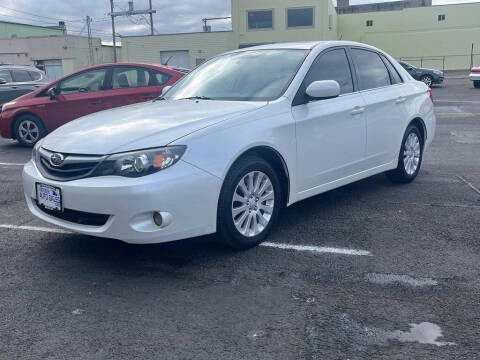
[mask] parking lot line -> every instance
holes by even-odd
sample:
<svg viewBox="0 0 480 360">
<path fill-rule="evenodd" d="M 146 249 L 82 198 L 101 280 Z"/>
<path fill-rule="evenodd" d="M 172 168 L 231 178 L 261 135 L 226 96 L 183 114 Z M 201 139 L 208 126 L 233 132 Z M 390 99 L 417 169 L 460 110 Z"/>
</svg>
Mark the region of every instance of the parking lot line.
<svg viewBox="0 0 480 360">
<path fill-rule="evenodd" d="M 265 242 L 260 244 L 260 246 L 273 248 L 285 250 L 290 250 L 302 252 L 309 252 L 321 254 L 322 253 L 330 253 L 344 255 L 369 256 L 373 255 L 369 251 L 363 250 L 340 248 L 329 247 L 325 247 L 306 245 L 299 245 L 280 243 Z M 18 225 L 4 224 L 0 224 L 0 228 L 12 230 L 21 230 L 42 232 L 64 234 L 72 234 L 72 232 L 65 230 L 52 228 L 32 226 Z"/>
<path fill-rule="evenodd" d="M 436 99 L 435 98 L 434 103 L 440 102 L 455 103 L 467 103 L 480 104 L 480 101 L 464 100 L 446 99 Z"/>
<path fill-rule="evenodd" d="M 22 163 L 8 163 L 0 162 L 0 166 L 23 166 L 26 164 Z"/>
<path fill-rule="evenodd" d="M 364 250 L 348 249 L 342 248 L 324 247 L 303 245 L 299 245 L 279 243 L 265 242 L 260 244 L 260 246 L 268 247 L 286 250 L 303 251 L 317 253 L 330 253 L 346 255 L 371 256 L 372 254 L 368 251 Z"/>
<path fill-rule="evenodd" d="M 457 178 L 460 180 L 469 187 L 473 190 L 479 194 L 480 194 L 480 189 L 479 189 L 471 183 L 464 178 L 463 176 L 458 176 L 457 174 Z"/>
</svg>

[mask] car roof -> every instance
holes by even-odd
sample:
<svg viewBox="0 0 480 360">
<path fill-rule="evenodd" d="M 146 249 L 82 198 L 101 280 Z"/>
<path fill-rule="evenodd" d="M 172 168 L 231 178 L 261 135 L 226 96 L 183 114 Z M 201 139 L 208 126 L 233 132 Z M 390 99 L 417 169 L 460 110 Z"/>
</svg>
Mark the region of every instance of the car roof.
<svg viewBox="0 0 480 360">
<path fill-rule="evenodd" d="M 256 50 L 277 50 L 281 49 L 304 50 L 310 50 L 318 48 L 321 50 L 331 47 L 338 46 L 355 46 L 372 49 L 372 50 L 381 51 L 381 50 L 370 45 L 362 43 L 349 41 L 343 41 L 309 41 L 295 42 L 275 43 L 260 45 L 249 47 L 244 48 L 232 51 L 229 53 L 234 53 L 238 52 Z"/>
<path fill-rule="evenodd" d="M 13 69 L 30 70 L 30 71 L 32 70 L 40 72 L 42 72 L 43 71 L 33 66 L 26 65 L 22 65 L 4 64 L 0 64 L 0 69 L 8 68 L 9 69 Z"/>
</svg>

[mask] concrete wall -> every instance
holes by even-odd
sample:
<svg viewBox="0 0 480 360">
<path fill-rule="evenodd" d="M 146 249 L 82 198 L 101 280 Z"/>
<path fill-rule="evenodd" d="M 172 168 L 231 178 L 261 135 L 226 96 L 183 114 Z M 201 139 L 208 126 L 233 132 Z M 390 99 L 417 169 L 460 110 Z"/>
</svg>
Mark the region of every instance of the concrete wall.
<svg viewBox="0 0 480 360">
<path fill-rule="evenodd" d="M 66 35 L 61 36 L 30 37 L 7 39 L 0 39 L 0 62 L 22 65 L 35 65 L 38 61 L 53 60 L 61 60 L 64 75 L 91 65 L 112 61 L 113 53 L 111 47 L 106 47 L 101 45 L 101 39 L 95 38 L 92 39 L 93 47 L 93 64 L 91 61 L 89 51 L 88 38 L 79 36 Z"/>
<path fill-rule="evenodd" d="M 147 36 L 129 37 L 122 38 L 122 46 L 121 55 L 123 61 L 130 61 L 160 64 L 160 51 L 189 50 L 190 62 L 190 68 L 194 68 L 196 63 L 196 59 L 208 59 L 218 54 L 235 49 L 232 31 L 224 32 L 198 33 Z"/>
<path fill-rule="evenodd" d="M 413 8 L 407 8 L 400 11 L 394 11 L 339 15 L 339 35 L 342 39 L 363 42 L 383 49 L 395 57 L 427 57 L 446 56 L 445 65 L 448 70 L 461 69 L 466 69 L 470 67 L 470 52 L 473 43 L 475 53 L 480 53 L 480 3 L 463 4 Z M 436 60 L 424 60 L 423 67 L 442 68 L 442 59 Z M 373 20 L 373 27 L 366 27 L 366 20 Z M 438 21 L 438 15 L 445 15 L 445 21 Z M 419 61 L 410 60 L 413 65 L 420 65 Z M 480 63 L 480 56 L 476 56 L 476 61 Z"/>
<path fill-rule="evenodd" d="M 0 21 L 0 38 L 22 37 L 33 36 L 58 35 L 63 35 L 63 30 L 58 28 L 50 28 L 46 27 L 29 25 L 14 23 Z"/>
<path fill-rule="evenodd" d="M 336 22 L 336 12 L 331 1 L 327 0 L 317 1 L 319 0 L 232 0 L 232 26 L 235 37 L 235 43 L 236 47 L 243 44 L 273 43 L 277 42 L 319 40 L 336 39 L 337 35 Z M 286 13 L 286 8 L 295 8 L 298 7 L 314 7 L 314 26 L 310 28 L 287 28 Z M 273 9 L 273 29 L 265 29 L 251 30 L 247 29 L 247 10 L 261 10 L 263 9 Z M 329 30 L 329 14 L 332 15 L 332 22 L 333 26 Z"/>
</svg>

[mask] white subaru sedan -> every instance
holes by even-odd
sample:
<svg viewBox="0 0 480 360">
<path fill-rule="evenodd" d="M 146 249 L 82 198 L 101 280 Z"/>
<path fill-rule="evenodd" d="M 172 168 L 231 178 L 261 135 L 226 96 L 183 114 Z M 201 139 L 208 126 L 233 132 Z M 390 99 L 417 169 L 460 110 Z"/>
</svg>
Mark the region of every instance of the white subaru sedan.
<svg viewBox="0 0 480 360">
<path fill-rule="evenodd" d="M 410 183 L 419 172 L 424 152 L 434 137 L 436 123 L 430 89 L 424 84 L 415 80 L 390 56 L 377 48 L 354 42 L 332 41 L 276 44 L 238 50 L 215 57 L 185 76 L 159 99 L 90 115 L 69 123 L 53 132 L 35 146 L 32 158 L 24 167 L 23 178 L 26 199 L 30 211 L 42 220 L 79 233 L 122 240 L 131 243 L 158 243 L 218 232 L 228 245 L 241 249 L 252 247 L 263 241 L 272 228 L 282 207 L 361 179 L 384 172 L 395 182 Z"/>
</svg>

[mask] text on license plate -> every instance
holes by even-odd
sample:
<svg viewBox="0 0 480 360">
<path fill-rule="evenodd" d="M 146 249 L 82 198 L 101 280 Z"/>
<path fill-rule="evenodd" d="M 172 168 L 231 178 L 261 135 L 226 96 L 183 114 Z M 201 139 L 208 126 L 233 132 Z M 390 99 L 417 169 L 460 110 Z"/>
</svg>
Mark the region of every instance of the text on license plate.
<svg viewBox="0 0 480 360">
<path fill-rule="evenodd" d="M 62 211 L 62 203 L 61 192 L 60 188 L 44 184 L 37 183 L 36 185 L 37 201 L 38 205 L 50 210 Z"/>
</svg>

